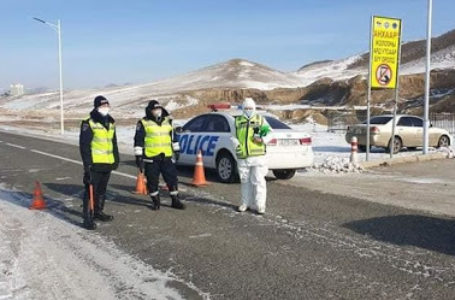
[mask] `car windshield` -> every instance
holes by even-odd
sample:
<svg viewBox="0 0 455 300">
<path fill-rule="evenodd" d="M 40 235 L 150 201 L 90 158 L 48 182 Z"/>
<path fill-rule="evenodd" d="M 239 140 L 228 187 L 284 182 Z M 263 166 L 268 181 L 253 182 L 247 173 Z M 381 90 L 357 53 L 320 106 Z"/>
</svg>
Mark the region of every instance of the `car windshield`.
<svg viewBox="0 0 455 300">
<path fill-rule="evenodd" d="M 381 117 L 374 117 L 370 119 L 370 124 L 381 125 L 387 124 L 392 118 L 393 117 L 387 116 L 383 116 Z M 367 121 L 364 121 L 363 124 L 367 124 Z"/>
<path fill-rule="evenodd" d="M 273 117 L 267 116 L 265 116 L 265 118 L 268 123 L 271 127 L 273 129 L 291 129 L 291 128 L 277 119 Z"/>
</svg>

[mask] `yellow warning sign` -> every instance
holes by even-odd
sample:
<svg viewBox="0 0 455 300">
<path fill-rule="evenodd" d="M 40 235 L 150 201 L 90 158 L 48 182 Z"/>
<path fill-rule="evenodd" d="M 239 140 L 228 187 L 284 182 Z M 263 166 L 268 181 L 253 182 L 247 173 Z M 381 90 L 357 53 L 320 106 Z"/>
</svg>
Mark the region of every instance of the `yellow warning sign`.
<svg viewBox="0 0 455 300">
<path fill-rule="evenodd" d="M 397 79 L 398 59 L 401 37 L 401 20 L 393 18 L 381 17 L 374 16 L 372 22 L 372 46 L 371 52 L 372 50 L 370 65 L 371 63 L 371 86 L 374 88 L 388 88 L 392 89 L 396 88 Z"/>
</svg>

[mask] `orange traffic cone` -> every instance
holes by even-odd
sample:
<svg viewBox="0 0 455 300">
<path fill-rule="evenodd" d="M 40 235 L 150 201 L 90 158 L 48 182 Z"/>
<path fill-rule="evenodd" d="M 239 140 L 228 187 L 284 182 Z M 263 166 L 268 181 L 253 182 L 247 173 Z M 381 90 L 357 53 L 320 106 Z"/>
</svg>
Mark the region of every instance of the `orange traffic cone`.
<svg viewBox="0 0 455 300">
<path fill-rule="evenodd" d="M 146 185 L 145 180 L 145 178 L 142 172 L 139 172 L 137 177 L 136 186 L 136 190 L 133 192 L 140 195 L 146 195 L 148 194 Z"/>
<path fill-rule="evenodd" d="M 197 154 L 196 162 L 195 167 L 194 174 L 192 182 L 192 185 L 199 187 L 200 186 L 206 186 L 207 184 L 205 177 L 205 173 L 203 163 L 202 154 L 200 149 Z"/>
<path fill-rule="evenodd" d="M 35 183 L 34 196 L 33 201 L 29 208 L 30 209 L 37 209 L 39 210 L 44 209 L 46 208 L 46 204 L 44 201 L 40 183 L 37 180 Z"/>
</svg>

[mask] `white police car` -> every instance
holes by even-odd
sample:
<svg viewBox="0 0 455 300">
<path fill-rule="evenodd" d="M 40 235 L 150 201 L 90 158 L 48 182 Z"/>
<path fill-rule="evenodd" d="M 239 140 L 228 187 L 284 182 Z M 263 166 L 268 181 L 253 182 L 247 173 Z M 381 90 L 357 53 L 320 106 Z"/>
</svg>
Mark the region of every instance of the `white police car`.
<svg viewBox="0 0 455 300">
<path fill-rule="evenodd" d="M 190 120 L 182 127 L 177 128 L 177 137 L 180 147 L 180 154 L 177 164 L 191 166 L 195 165 L 197 152 L 201 150 L 203 158 L 204 167 L 215 169 L 221 182 L 230 183 L 238 180 L 236 153 L 232 139 L 235 135 L 235 116 L 241 115 L 242 111 L 236 110 L 216 111 L 199 115 Z M 308 167 L 313 164 L 313 153 L 311 145 L 311 137 L 306 133 L 292 129 L 272 115 L 257 111 L 265 117 L 272 129 L 272 140 L 267 144 L 266 155 L 268 167 L 278 179 L 289 179 L 293 177 L 297 169 Z M 216 105 L 211 105 L 212 109 L 217 110 Z"/>
</svg>

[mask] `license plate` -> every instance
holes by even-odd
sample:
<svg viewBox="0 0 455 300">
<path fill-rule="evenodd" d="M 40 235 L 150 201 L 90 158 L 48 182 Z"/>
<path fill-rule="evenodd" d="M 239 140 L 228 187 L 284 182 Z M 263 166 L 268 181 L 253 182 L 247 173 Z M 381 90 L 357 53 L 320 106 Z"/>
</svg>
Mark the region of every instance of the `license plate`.
<svg viewBox="0 0 455 300">
<path fill-rule="evenodd" d="M 284 146 L 298 146 L 299 144 L 299 140 L 295 139 L 280 139 L 279 141 L 279 145 Z"/>
</svg>

